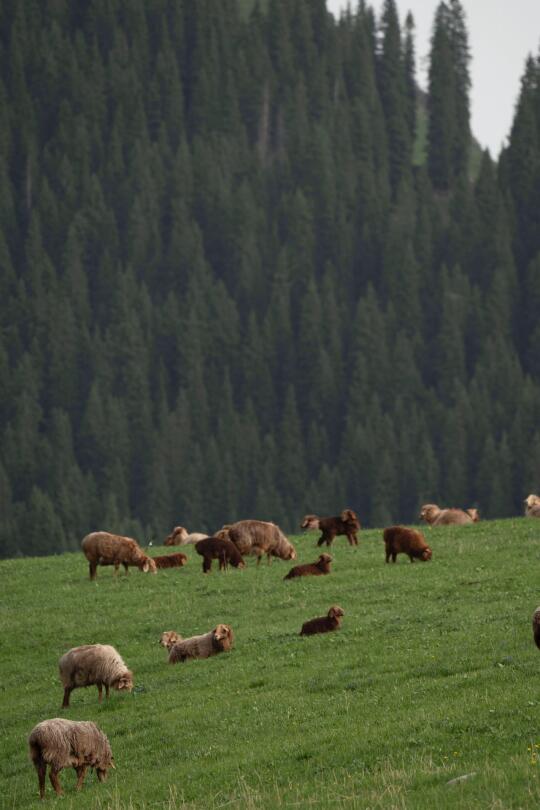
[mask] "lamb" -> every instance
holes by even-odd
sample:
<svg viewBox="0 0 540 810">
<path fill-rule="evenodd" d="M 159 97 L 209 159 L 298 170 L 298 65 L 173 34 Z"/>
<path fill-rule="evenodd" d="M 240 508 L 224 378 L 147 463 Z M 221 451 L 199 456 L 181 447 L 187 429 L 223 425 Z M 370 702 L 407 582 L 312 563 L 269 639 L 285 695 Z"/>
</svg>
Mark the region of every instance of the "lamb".
<svg viewBox="0 0 540 810">
<path fill-rule="evenodd" d="M 283 579 L 291 579 L 297 577 L 314 575 L 313 576 L 325 575 L 330 573 L 330 563 L 333 561 L 331 555 L 325 553 L 320 555 L 318 559 L 315 563 L 300 565 L 293 567 Z"/>
<path fill-rule="evenodd" d="M 119 690 L 127 690 L 131 692 L 133 688 L 133 675 L 115 648 L 109 645 L 95 644 L 76 647 L 71 649 L 62 656 L 59 661 L 60 678 L 64 688 L 64 695 L 62 708 L 69 708 L 70 693 L 76 688 L 96 685 L 98 690 L 98 702 L 102 701 L 102 687 L 105 686 L 107 699 L 110 687 Z"/>
<path fill-rule="evenodd" d="M 127 575 L 129 565 L 136 566 L 142 571 L 156 573 L 157 569 L 156 564 L 153 559 L 145 554 L 136 541 L 130 538 L 116 535 L 105 532 L 93 532 L 84 537 L 82 541 L 82 549 L 89 563 L 90 580 L 96 579 L 97 565 L 114 565 L 116 576 L 121 563 L 124 567 Z"/>
<path fill-rule="evenodd" d="M 533 635 L 536 646 L 540 649 L 540 606 L 535 611 L 532 618 Z"/>
<path fill-rule="evenodd" d="M 322 534 L 318 541 L 317 545 L 320 546 L 326 542 L 327 546 L 330 546 L 336 536 L 342 535 L 346 535 L 350 545 L 358 545 L 357 532 L 362 528 L 355 512 L 350 509 L 344 509 L 339 516 L 329 517 L 319 517 L 316 515 L 306 515 L 302 521 L 301 528 L 305 529 L 320 530 Z"/>
<path fill-rule="evenodd" d="M 394 564 L 398 553 L 406 553 L 409 557 L 412 564 L 416 558 L 426 561 L 430 560 L 432 556 L 432 552 L 421 532 L 398 525 L 389 527 L 384 530 L 383 537 L 386 548 L 386 563 L 391 559 Z"/>
<path fill-rule="evenodd" d="M 179 641 L 181 641 L 183 637 L 175 631 L 164 631 L 160 637 L 159 644 L 164 647 L 170 651 L 175 644 Z"/>
<path fill-rule="evenodd" d="M 73 767 L 77 774 L 77 791 L 82 788 L 88 767 L 95 768 L 100 783 L 106 780 L 109 767 L 115 768 L 110 744 L 108 738 L 92 721 L 71 721 L 60 717 L 42 721 L 33 728 L 28 739 L 30 757 L 38 774 L 40 798 L 44 799 L 47 764 L 50 768 L 49 777 L 56 794 L 63 795 L 58 773 L 65 767 Z"/>
<path fill-rule="evenodd" d="M 422 506 L 420 513 L 420 519 L 433 526 L 442 525 L 468 525 L 480 520 L 478 509 L 470 508 L 466 510 L 451 508 L 441 509 L 435 504 L 426 504 Z"/>
<path fill-rule="evenodd" d="M 183 662 L 187 659 L 204 659 L 222 652 L 228 651 L 232 648 L 234 639 L 232 628 L 226 624 L 218 624 L 214 629 L 205 634 L 192 637 L 187 639 L 183 639 L 175 643 L 170 650 L 169 659 L 169 663 Z"/>
<path fill-rule="evenodd" d="M 158 569 L 181 567 L 187 564 L 188 559 L 186 555 L 182 553 L 175 553 L 171 554 L 153 557 L 153 561 Z"/>
<path fill-rule="evenodd" d="M 163 542 L 165 546 L 181 545 L 194 544 L 200 540 L 208 537 L 208 535 L 200 532 L 188 533 L 186 529 L 181 526 L 176 526 Z"/>
<path fill-rule="evenodd" d="M 208 537 L 197 542 L 195 545 L 196 552 L 203 557 L 202 569 L 204 574 L 210 572 L 213 559 L 219 559 L 219 570 L 227 569 L 229 564 L 237 568 L 244 568 L 245 564 L 240 553 L 235 545 L 231 540 L 215 537 Z"/>
<path fill-rule="evenodd" d="M 340 627 L 342 618 L 344 616 L 344 612 L 340 606 L 334 605 L 329 610 L 327 616 L 315 618 L 304 623 L 301 629 L 300 635 L 308 635 L 320 633 L 324 633 L 336 630 Z"/>
<path fill-rule="evenodd" d="M 273 556 L 286 560 L 296 559 L 296 550 L 277 526 L 273 523 L 256 520 L 242 520 L 224 528 L 216 536 L 227 536 L 236 546 L 241 555 L 257 555 L 257 565 L 262 555 L 267 553 L 268 563 Z"/>
<path fill-rule="evenodd" d="M 531 493 L 524 501 L 525 505 L 525 516 L 534 517 L 540 517 L 540 497 Z"/>
</svg>

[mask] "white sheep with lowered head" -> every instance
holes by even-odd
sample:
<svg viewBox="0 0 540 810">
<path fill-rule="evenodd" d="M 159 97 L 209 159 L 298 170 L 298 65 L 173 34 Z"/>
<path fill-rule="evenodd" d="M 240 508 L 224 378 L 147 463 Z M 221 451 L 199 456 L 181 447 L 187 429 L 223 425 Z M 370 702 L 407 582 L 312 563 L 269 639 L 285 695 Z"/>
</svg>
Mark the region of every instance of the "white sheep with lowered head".
<svg viewBox="0 0 540 810">
<path fill-rule="evenodd" d="M 70 694 L 76 688 L 96 685 L 98 690 L 98 701 L 102 701 L 102 687 L 105 686 L 107 699 L 110 687 L 119 690 L 126 690 L 131 692 L 133 688 L 133 674 L 127 667 L 120 655 L 114 647 L 109 645 L 95 644 L 76 647 L 71 649 L 62 656 L 59 661 L 60 678 L 64 688 L 63 708 L 69 707 Z"/>
</svg>

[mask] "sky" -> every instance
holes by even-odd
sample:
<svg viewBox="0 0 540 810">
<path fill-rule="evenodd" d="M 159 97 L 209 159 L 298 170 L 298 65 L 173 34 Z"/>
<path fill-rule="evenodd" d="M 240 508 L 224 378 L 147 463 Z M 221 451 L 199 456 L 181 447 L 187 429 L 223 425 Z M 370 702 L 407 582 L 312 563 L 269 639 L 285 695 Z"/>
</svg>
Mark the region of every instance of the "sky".
<svg viewBox="0 0 540 810">
<path fill-rule="evenodd" d="M 520 90 L 520 84 L 528 54 L 538 55 L 540 44 L 540 0 L 461 0 L 465 13 L 471 55 L 470 72 L 472 84 L 471 93 L 471 129 L 483 148 L 489 148 L 492 157 L 497 158 L 509 135 Z M 412 11 L 416 28 L 415 41 L 416 49 L 417 81 L 422 88 L 427 89 L 427 71 L 433 20 L 439 0 L 396 0 L 402 26 L 408 11 Z M 347 6 L 348 0 L 327 0 L 327 8 L 337 16 Z M 384 0 L 367 0 L 379 18 Z M 356 9 L 357 1 L 352 0 L 351 8 Z"/>
</svg>

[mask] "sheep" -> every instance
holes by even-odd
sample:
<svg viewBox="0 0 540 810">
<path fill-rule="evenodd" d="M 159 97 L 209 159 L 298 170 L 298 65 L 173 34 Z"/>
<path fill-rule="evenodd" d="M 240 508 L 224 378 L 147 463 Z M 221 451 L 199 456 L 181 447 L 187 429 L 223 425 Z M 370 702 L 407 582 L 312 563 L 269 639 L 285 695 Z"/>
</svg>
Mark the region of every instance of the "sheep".
<svg viewBox="0 0 540 810">
<path fill-rule="evenodd" d="M 202 567 L 203 573 L 211 572 L 212 560 L 219 559 L 219 570 L 227 569 L 229 563 L 237 568 L 244 568 L 245 564 L 239 551 L 235 544 L 231 540 L 215 537 L 208 537 L 197 542 L 195 545 L 196 552 L 203 557 L 203 562 Z"/>
<path fill-rule="evenodd" d="M 267 553 L 268 563 L 273 556 L 286 560 L 296 559 L 296 550 L 277 526 L 273 523 L 256 520 L 242 520 L 224 528 L 215 535 L 218 537 L 227 536 L 236 546 L 242 555 L 252 554 L 257 556 L 257 565 L 262 555 Z"/>
<path fill-rule="evenodd" d="M 96 579 L 97 565 L 114 565 L 116 576 L 121 563 L 124 567 L 127 575 L 129 565 L 137 566 L 141 571 L 156 573 L 157 567 L 153 559 L 145 554 L 136 541 L 130 538 L 116 535 L 101 531 L 90 533 L 83 538 L 81 547 L 89 563 L 90 580 Z"/>
<path fill-rule="evenodd" d="M 182 553 L 175 553 L 171 554 L 153 557 L 153 560 L 156 565 L 157 569 L 171 568 L 176 567 L 181 567 L 187 564 L 188 559 L 186 555 Z"/>
<path fill-rule="evenodd" d="M 525 505 L 525 516 L 534 517 L 540 517 L 540 497 L 531 493 L 524 501 Z"/>
<path fill-rule="evenodd" d="M 96 685 L 98 690 L 98 701 L 102 702 L 102 689 L 104 685 L 108 699 L 110 686 L 117 690 L 127 690 L 131 692 L 133 688 L 133 675 L 115 648 L 109 645 L 95 644 L 72 648 L 59 659 L 59 666 L 60 678 L 64 688 L 64 695 L 62 708 L 69 708 L 70 693 L 76 688 Z"/>
<path fill-rule="evenodd" d="M 98 779 L 101 783 L 106 780 L 109 767 L 115 768 L 111 747 L 108 738 L 92 721 L 71 721 L 60 717 L 42 721 L 33 728 L 28 739 L 30 757 L 36 769 L 38 777 L 40 798 L 44 799 L 47 764 L 50 768 L 49 777 L 56 794 L 63 795 L 58 773 L 65 767 L 73 767 L 77 774 L 76 790 L 81 790 L 88 767 L 95 768 Z"/>
<path fill-rule="evenodd" d="M 344 509 L 339 516 L 329 517 L 319 517 L 316 515 L 306 515 L 301 524 L 301 528 L 305 529 L 320 530 L 322 534 L 318 541 L 317 545 L 320 546 L 326 542 L 327 546 L 331 545 L 335 537 L 341 535 L 346 535 L 350 545 L 358 545 L 357 532 L 362 528 L 355 512 L 349 509 Z"/>
<path fill-rule="evenodd" d="M 540 649 L 540 607 L 537 607 L 533 614 L 532 621 L 533 635 L 536 646 Z"/>
<path fill-rule="evenodd" d="M 172 664 L 179 662 L 183 662 L 187 659 L 204 659 L 222 652 L 228 651 L 232 648 L 234 639 L 232 628 L 226 624 L 218 624 L 214 629 L 205 634 L 196 636 L 176 642 L 171 648 L 168 661 Z"/>
<path fill-rule="evenodd" d="M 208 535 L 200 532 L 188 533 L 184 527 L 178 526 L 177 525 L 167 537 L 164 542 L 165 546 L 181 545 L 194 544 L 200 540 L 208 537 Z"/>
<path fill-rule="evenodd" d="M 301 629 L 300 635 L 308 635 L 320 633 L 324 633 L 337 630 L 340 626 L 344 611 L 338 605 L 334 605 L 329 610 L 327 616 L 315 618 L 304 623 Z"/>
<path fill-rule="evenodd" d="M 389 527 L 384 530 L 383 534 L 386 550 L 386 563 L 391 559 L 394 564 L 398 553 L 406 553 L 409 557 L 412 564 L 416 558 L 426 561 L 430 560 L 432 556 L 432 552 L 421 532 L 398 525 Z"/>
<path fill-rule="evenodd" d="M 464 510 L 453 508 L 440 509 L 436 504 L 426 504 L 422 506 L 420 513 L 420 518 L 432 526 L 445 525 L 469 525 L 480 520 L 478 509 L 471 508 Z"/>
<path fill-rule="evenodd" d="M 297 577 L 314 575 L 313 576 L 325 575 L 330 573 L 330 564 L 333 558 L 329 554 L 323 553 L 319 557 L 315 563 L 300 565 L 293 567 L 283 579 L 291 579 Z"/>
<path fill-rule="evenodd" d="M 161 635 L 159 642 L 159 644 L 165 648 L 170 651 L 173 646 L 179 641 L 180 641 L 184 638 L 175 631 L 164 631 Z"/>
</svg>

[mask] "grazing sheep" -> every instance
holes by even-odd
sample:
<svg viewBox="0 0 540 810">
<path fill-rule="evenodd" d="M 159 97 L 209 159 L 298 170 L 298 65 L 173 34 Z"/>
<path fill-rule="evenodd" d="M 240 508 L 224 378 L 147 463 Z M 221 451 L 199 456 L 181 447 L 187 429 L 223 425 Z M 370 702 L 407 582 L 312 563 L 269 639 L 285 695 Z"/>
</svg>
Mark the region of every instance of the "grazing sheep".
<svg viewBox="0 0 540 810">
<path fill-rule="evenodd" d="M 219 537 L 226 535 L 237 547 L 241 555 L 256 555 L 258 565 L 262 555 L 267 553 L 268 563 L 273 556 L 286 560 L 296 559 L 296 552 L 293 546 L 277 526 L 273 523 L 256 520 L 242 520 L 224 528 L 215 535 Z"/>
<path fill-rule="evenodd" d="M 117 690 L 127 690 L 131 692 L 133 688 L 133 674 L 126 666 L 123 660 L 115 648 L 109 645 L 94 644 L 76 647 L 71 649 L 62 656 L 59 661 L 60 678 L 64 688 L 63 708 L 69 707 L 70 693 L 76 688 L 96 685 L 98 690 L 98 701 L 102 701 L 102 689 L 104 685 L 108 699 L 110 686 Z"/>
<path fill-rule="evenodd" d="M 200 532 L 188 533 L 184 527 L 178 526 L 173 529 L 173 531 L 167 537 L 163 544 L 167 546 L 181 545 L 194 544 L 200 540 L 208 537 L 208 535 Z"/>
<path fill-rule="evenodd" d="M 430 560 L 432 556 L 432 552 L 430 548 L 426 543 L 422 533 L 416 530 L 407 528 L 403 526 L 391 526 L 384 530 L 383 537 L 386 548 L 386 564 L 392 557 L 392 562 L 395 563 L 397 554 L 404 553 L 408 555 L 412 563 L 417 558 L 426 561 Z"/>
<path fill-rule="evenodd" d="M 336 536 L 346 535 L 349 541 L 350 545 L 358 545 L 357 533 L 361 528 L 357 515 L 353 510 L 344 509 L 339 516 L 329 517 L 319 517 L 316 515 L 306 515 L 302 521 L 301 528 L 305 529 L 320 530 L 322 534 L 318 541 L 317 545 L 320 546 L 326 542 L 327 546 L 330 546 Z"/>
<path fill-rule="evenodd" d="M 535 611 L 532 618 L 532 623 L 534 639 L 536 645 L 540 650 L 540 606 Z"/>
<path fill-rule="evenodd" d="M 218 624 L 214 629 L 203 635 L 196 636 L 176 642 L 170 650 L 169 659 L 169 663 L 184 662 L 186 659 L 205 658 L 215 655 L 219 653 L 228 651 L 232 648 L 234 639 L 232 628 L 228 625 L 224 624 Z"/>
<path fill-rule="evenodd" d="M 334 605 L 329 610 L 327 616 L 315 618 L 304 623 L 301 630 L 300 635 L 308 635 L 320 633 L 324 633 L 336 630 L 340 627 L 342 617 L 344 616 L 344 612 L 341 607 Z"/>
<path fill-rule="evenodd" d="M 208 537 L 197 542 L 195 545 L 196 552 L 203 557 L 202 569 L 204 574 L 210 572 L 213 558 L 219 560 L 219 570 L 227 569 L 229 563 L 237 568 L 244 568 L 245 564 L 239 551 L 235 544 L 231 540 L 214 537 Z"/>
<path fill-rule="evenodd" d="M 293 567 L 283 579 L 291 579 L 297 577 L 314 575 L 313 576 L 325 575 L 330 573 L 330 563 L 333 561 L 331 555 L 325 553 L 320 555 L 318 559 L 315 563 L 300 565 Z"/>
<path fill-rule="evenodd" d="M 186 555 L 182 553 L 174 553 L 172 554 L 159 556 L 152 558 L 158 570 L 159 569 L 181 567 L 187 564 L 188 559 Z"/>
<path fill-rule="evenodd" d="M 531 493 L 524 501 L 525 505 L 525 516 L 534 517 L 540 517 L 540 497 Z"/>
<path fill-rule="evenodd" d="M 136 541 L 130 538 L 116 535 L 105 532 L 93 532 L 84 537 L 82 541 L 82 549 L 89 563 L 90 580 L 95 580 L 98 565 L 114 565 L 116 576 L 121 563 L 124 567 L 127 575 L 129 565 L 136 566 L 142 571 L 156 573 L 157 568 L 153 559 L 145 554 Z"/>
<path fill-rule="evenodd" d="M 443 525 L 465 525 L 480 521 L 478 510 L 472 508 L 465 510 L 451 508 L 441 509 L 435 504 L 426 504 L 422 506 L 420 513 L 420 518 L 432 526 Z"/>
<path fill-rule="evenodd" d="M 55 792 L 59 795 L 64 795 L 59 780 L 59 772 L 65 767 L 73 767 L 78 777 L 76 789 L 81 790 L 88 767 L 95 768 L 100 783 L 106 780 L 108 769 L 115 767 L 111 749 L 107 736 L 91 721 L 71 721 L 60 717 L 42 721 L 33 728 L 28 739 L 30 757 L 38 774 L 40 798 L 43 799 L 45 794 L 45 781 L 47 764 L 50 768 L 49 777 Z"/>
<path fill-rule="evenodd" d="M 161 636 L 159 641 L 160 645 L 164 647 L 170 651 L 173 646 L 179 641 L 181 641 L 183 637 L 175 631 L 164 631 Z"/>
</svg>

